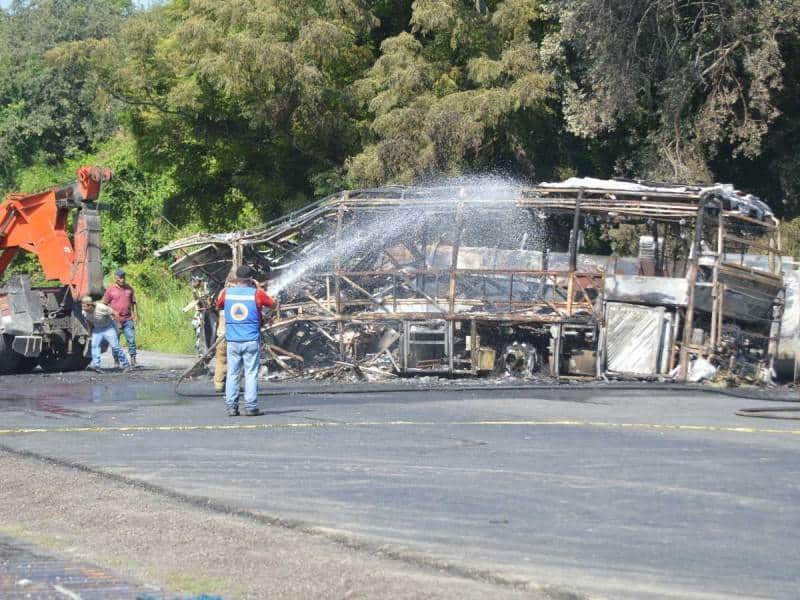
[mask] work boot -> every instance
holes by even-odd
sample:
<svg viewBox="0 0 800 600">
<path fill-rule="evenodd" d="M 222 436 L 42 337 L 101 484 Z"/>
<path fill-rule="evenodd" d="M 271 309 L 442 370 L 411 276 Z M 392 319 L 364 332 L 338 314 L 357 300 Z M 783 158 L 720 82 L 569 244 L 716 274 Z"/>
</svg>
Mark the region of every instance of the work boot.
<svg viewBox="0 0 800 600">
<path fill-rule="evenodd" d="M 131 355 L 130 358 L 130 364 L 131 368 L 137 368 L 138 366 L 136 359 L 136 355 Z"/>
<path fill-rule="evenodd" d="M 118 358 L 116 357 L 114 357 L 114 367 L 115 369 L 119 369 L 120 367 L 120 362 Z"/>
<path fill-rule="evenodd" d="M 240 415 L 238 408 L 238 407 L 234 408 L 228 408 L 227 411 L 227 415 L 230 417 L 235 417 Z"/>
<path fill-rule="evenodd" d="M 222 385 L 215 385 L 215 393 L 220 394 L 224 394 L 225 390 L 225 388 L 224 384 Z"/>
<path fill-rule="evenodd" d="M 257 408 L 255 409 L 247 409 L 245 412 L 245 416 L 260 416 L 266 414 L 261 410 Z"/>
</svg>

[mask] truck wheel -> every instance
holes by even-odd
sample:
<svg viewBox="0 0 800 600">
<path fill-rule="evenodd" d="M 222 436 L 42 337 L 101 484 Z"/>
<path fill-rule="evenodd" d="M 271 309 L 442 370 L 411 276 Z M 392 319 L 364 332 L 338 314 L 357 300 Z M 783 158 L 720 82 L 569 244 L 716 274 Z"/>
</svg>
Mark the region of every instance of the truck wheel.
<svg viewBox="0 0 800 600">
<path fill-rule="evenodd" d="M 50 347 L 39 357 L 39 364 L 45 372 L 65 372 L 85 369 L 91 360 L 90 357 L 83 357 L 83 345 L 79 344 L 77 340 L 73 340 L 73 353 L 67 353 L 68 341 L 68 337 L 66 333 L 59 334 L 57 333 L 50 337 Z"/>
<path fill-rule="evenodd" d="M 77 371 L 86 369 L 91 362 L 91 354 L 84 356 L 85 345 L 79 344 L 77 340 L 73 340 L 73 352 L 70 356 L 70 365 L 69 370 Z M 86 339 L 86 344 L 90 343 L 90 340 Z"/>
<path fill-rule="evenodd" d="M 17 372 L 22 373 L 29 373 L 33 371 L 39 363 L 39 356 L 27 357 L 21 356 L 17 368 Z"/>
<path fill-rule="evenodd" d="M 71 355 L 67 355 L 61 354 L 56 351 L 49 350 L 41 355 L 39 361 L 40 365 L 45 372 L 61 372 L 73 370 L 70 366 Z"/>
<path fill-rule="evenodd" d="M 20 361 L 23 357 L 12 350 L 12 344 L 13 336 L 4 334 L 0 336 L 0 374 L 7 374 L 19 372 Z"/>
<path fill-rule="evenodd" d="M 73 371 L 77 371 L 86 369 L 91 362 L 91 356 L 87 357 L 82 356 L 82 354 L 73 354 L 70 358 L 71 361 L 69 370 Z"/>
<path fill-rule="evenodd" d="M 39 357 L 39 364 L 45 372 L 64 372 L 77 370 L 81 368 L 77 363 L 75 355 L 66 353 L 59 348 L 51 347 Z M 76 358 L 83 358 L 82 355 Z"/>
<path fill-rule="evenodd" d="M 82 355 L 68 354 L 63 355 L 50 352 L 41 356 L 39 360 L 40 365 L 44 371 L 52 373 L 57 372 L 65 372 L 81 370 L 85 369 L 91 361 L 90 357 L 83 357 Z"/>
</svg>

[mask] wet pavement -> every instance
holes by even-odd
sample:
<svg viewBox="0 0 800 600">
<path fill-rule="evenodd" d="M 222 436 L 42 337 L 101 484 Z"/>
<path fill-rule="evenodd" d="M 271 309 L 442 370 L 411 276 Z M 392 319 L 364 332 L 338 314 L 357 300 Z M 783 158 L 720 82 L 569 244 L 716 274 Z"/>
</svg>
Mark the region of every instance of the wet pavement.
<svg viewBox="0 0 800 600">
<path fill-rule="evenodd" d="M 54 380 L 35 375 L 5 378 L 0 407 L 0 445 L 14 451 L 55 458 L 119 478 L 138 481 L 190 503 L 209 503 L 271 522 L 345 540 L 348 546 L 422 565 L 445 564 L 461 575 L 502 582 L 525 581 L 594 596 L 618 598 L 664 598 L 796 597 L 799 581 L 800 548 L 795 539 L 800 519 L 800 427 L 796 422 L 743 419 L 734 415 L 735 409 L 765 403 L 684 389 L 621 389 L 599 386 L 512 389 L 432 384 L 383 393 L 374 387 L 264 385 L 263 418 L 228 418 L 208 382 L 192 383 L 183 389 L 196 397 L 176 396 L 173 379 L 179 371 L 146 370 L 129 375 L 70 374 Z"/>
</svg>

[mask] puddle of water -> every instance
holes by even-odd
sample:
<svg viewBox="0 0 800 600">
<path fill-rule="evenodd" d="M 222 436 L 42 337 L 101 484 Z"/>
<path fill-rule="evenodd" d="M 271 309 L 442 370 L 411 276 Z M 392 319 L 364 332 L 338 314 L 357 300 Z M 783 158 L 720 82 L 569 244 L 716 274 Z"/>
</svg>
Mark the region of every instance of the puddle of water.
<svg viewBox="0 0 800 600">
<path fill-rule="evenodd" d="M 6 378 L 5 385 L 0 396 L 0 412 L 21 411 L 36 411 L 58 416 L 81 416 L 87 414 L 78 406 L 83 405 L 117 405 L 121 403 L 134 401 L 164 406 L 171 405 L 190 404 L 189 400 L 175 396 L 171 385 L 160 383 L 102 383 L 54 381 L 45 379 L 41 382 L 15 381 L 11 378 Z"/>
</svg>

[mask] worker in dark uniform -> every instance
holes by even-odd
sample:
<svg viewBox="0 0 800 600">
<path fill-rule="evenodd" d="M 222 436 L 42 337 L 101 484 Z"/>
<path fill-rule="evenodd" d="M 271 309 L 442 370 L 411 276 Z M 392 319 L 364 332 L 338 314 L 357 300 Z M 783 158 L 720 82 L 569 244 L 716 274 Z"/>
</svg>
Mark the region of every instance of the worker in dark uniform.
<svg viewBox="0 0 800 600">
<path fill-rule="evenodd" d="M 243 265 L 237 269 L 231 286 L 223 290 L 217 302 L 217 309 L 224 309 L 225 329 L 225 337 L 227 345 L 227 372 L 225 388 L 227 411 L 229 416 L 239 416 L 238 402 L 240 373 L 244 367 L 245 388 L 244 392 L 245 416 L 257 416 L 264 413 L 259 409 L 257 394 L 260 348 L 260 331 L 263 308 L 273 308 L 275 303 L 253 279 L 253 271 L 249 266 Z"/>
</svg>

